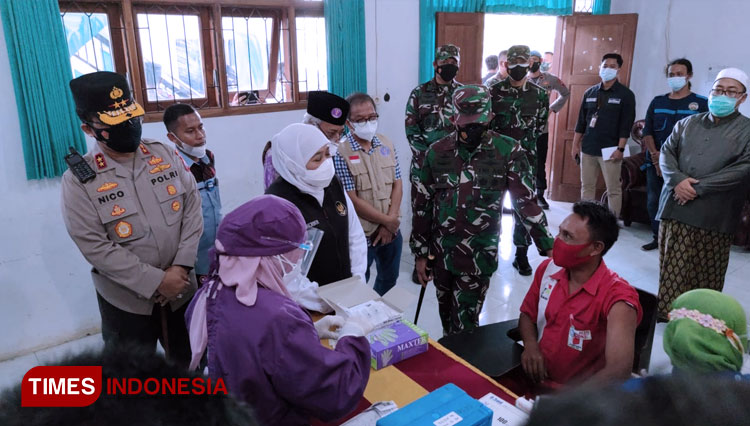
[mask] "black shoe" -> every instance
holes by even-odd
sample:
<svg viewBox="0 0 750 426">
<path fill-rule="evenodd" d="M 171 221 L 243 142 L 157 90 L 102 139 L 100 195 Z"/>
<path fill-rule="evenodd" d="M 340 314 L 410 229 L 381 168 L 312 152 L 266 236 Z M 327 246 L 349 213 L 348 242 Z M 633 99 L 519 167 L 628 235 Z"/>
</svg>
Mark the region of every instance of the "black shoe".
<svg viewBox="0 0 750 426">
<path fill-rule="evenodd" d="M 650 242 L 646 244 L 641 247 L 641 250 L 646 251 L 650 251 L 658 248 L 658 241 L 655 239 Z"/>
<path fill-rule="evenodd" d="M 542 195 L 539 195 L 537 198 L 537 202 L 538 206 L 545 210 L 549 210 L 549 205 Z"/>
<path fill-rule="evenodd" d="M 518 270 L 519 274 L 523 276 L 530 276 L 532 273 L 532 269 L 530 265 L 526 256 L 517 256 L 511 265 Z"/>
</svg>

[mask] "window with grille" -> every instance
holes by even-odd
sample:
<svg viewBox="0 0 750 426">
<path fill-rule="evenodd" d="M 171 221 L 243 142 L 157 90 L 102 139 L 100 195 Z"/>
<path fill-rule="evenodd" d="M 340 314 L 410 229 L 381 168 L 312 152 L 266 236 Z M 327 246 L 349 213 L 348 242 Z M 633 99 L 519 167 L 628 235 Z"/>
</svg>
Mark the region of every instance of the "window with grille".
<svg viewBox="0 0 750 426">
<path fill-rule="evenodd" d="M 91 72 L 105 70 L 125 74 L 130 82 L 135 99 L 147 110 L 147 121 L 160 120 L 159 113 L 175 102 L 188 103 L 199 109 L 204 116 L 213 116 L 303 108 L 308 90 L 327 90 L 327 59 L 325 25 L 322 0 L 286 0 L 281 7 L 275 0 L 235 0 L 182 2 L 158 0 L 79 0 L 60 2 L 60 9 L 74 77 Z"/>
<path fill-rule="evenodd" d="M 594 0 L 574 0 L 574 13 L 587 13 L 591 14 L 593 11 L 593 6 Z"/>
</svg>

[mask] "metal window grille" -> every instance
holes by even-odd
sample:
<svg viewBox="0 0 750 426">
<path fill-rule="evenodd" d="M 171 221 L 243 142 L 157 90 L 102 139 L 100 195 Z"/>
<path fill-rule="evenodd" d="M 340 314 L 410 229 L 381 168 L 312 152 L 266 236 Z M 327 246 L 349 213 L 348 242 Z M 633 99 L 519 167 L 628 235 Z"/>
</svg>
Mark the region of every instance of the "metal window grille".
<svg viewBox="0 0 750 426">
<path fill-rule="evenodd" d="M 70 58 L 72 72 L 74 78 L 89 73 L 99 71 L 115 71 L 109 20 L 103 5 L 99 4 L 90 5 L 86 7 L 73 3 L 62 9 L 60 14 Z"/>
<path fill-rule="evenodd" d="M 222 31 L 227 83 L 231 107 L 253 104 L 268 104 L 292 102 L 293 97 L 289 64 L 285 59 L 288 55 L 289 48 L 288 25 L 284 11 L 275 9 L 248 9 L 232 8 L 222 12 Z"/>
<path fill-rule="evenodd" d="M 593 6 L 594 0 L 575 0 L 574 5 L 574 12 L 577 13 L 589 13 L 589 14 L 593 12 Z"/>
</svg>

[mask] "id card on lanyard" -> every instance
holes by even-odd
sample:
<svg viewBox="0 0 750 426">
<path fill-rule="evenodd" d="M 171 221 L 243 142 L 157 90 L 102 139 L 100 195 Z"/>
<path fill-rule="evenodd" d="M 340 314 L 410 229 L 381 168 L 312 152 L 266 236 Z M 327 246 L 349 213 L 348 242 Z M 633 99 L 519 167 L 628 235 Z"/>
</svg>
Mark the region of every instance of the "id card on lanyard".
<svg viewBox="0 0 750 426">
<path fill-rule="evenodd" d="M 597 92 L 597 108 L 592 117 L 590 121 L 589 126 L 591 128 L 595 128 L 598 117 L 598 112 L 601 108 L 602 103 L 602 99 L 601 92 Z"/>
</svg>

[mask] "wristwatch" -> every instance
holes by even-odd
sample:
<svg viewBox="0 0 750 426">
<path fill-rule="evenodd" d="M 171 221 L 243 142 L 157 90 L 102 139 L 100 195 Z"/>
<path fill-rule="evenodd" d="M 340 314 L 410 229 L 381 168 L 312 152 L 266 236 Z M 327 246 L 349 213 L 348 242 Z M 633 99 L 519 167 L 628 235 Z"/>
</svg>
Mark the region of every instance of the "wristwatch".
<svg viewBox="0 0 750 426">
<path fill-rule="evenodd" d="M 617 150 L 621 152 L 624 152 L 625 150 L 625 148 L 623 147 L 617 147 Z"/>
</svg>

